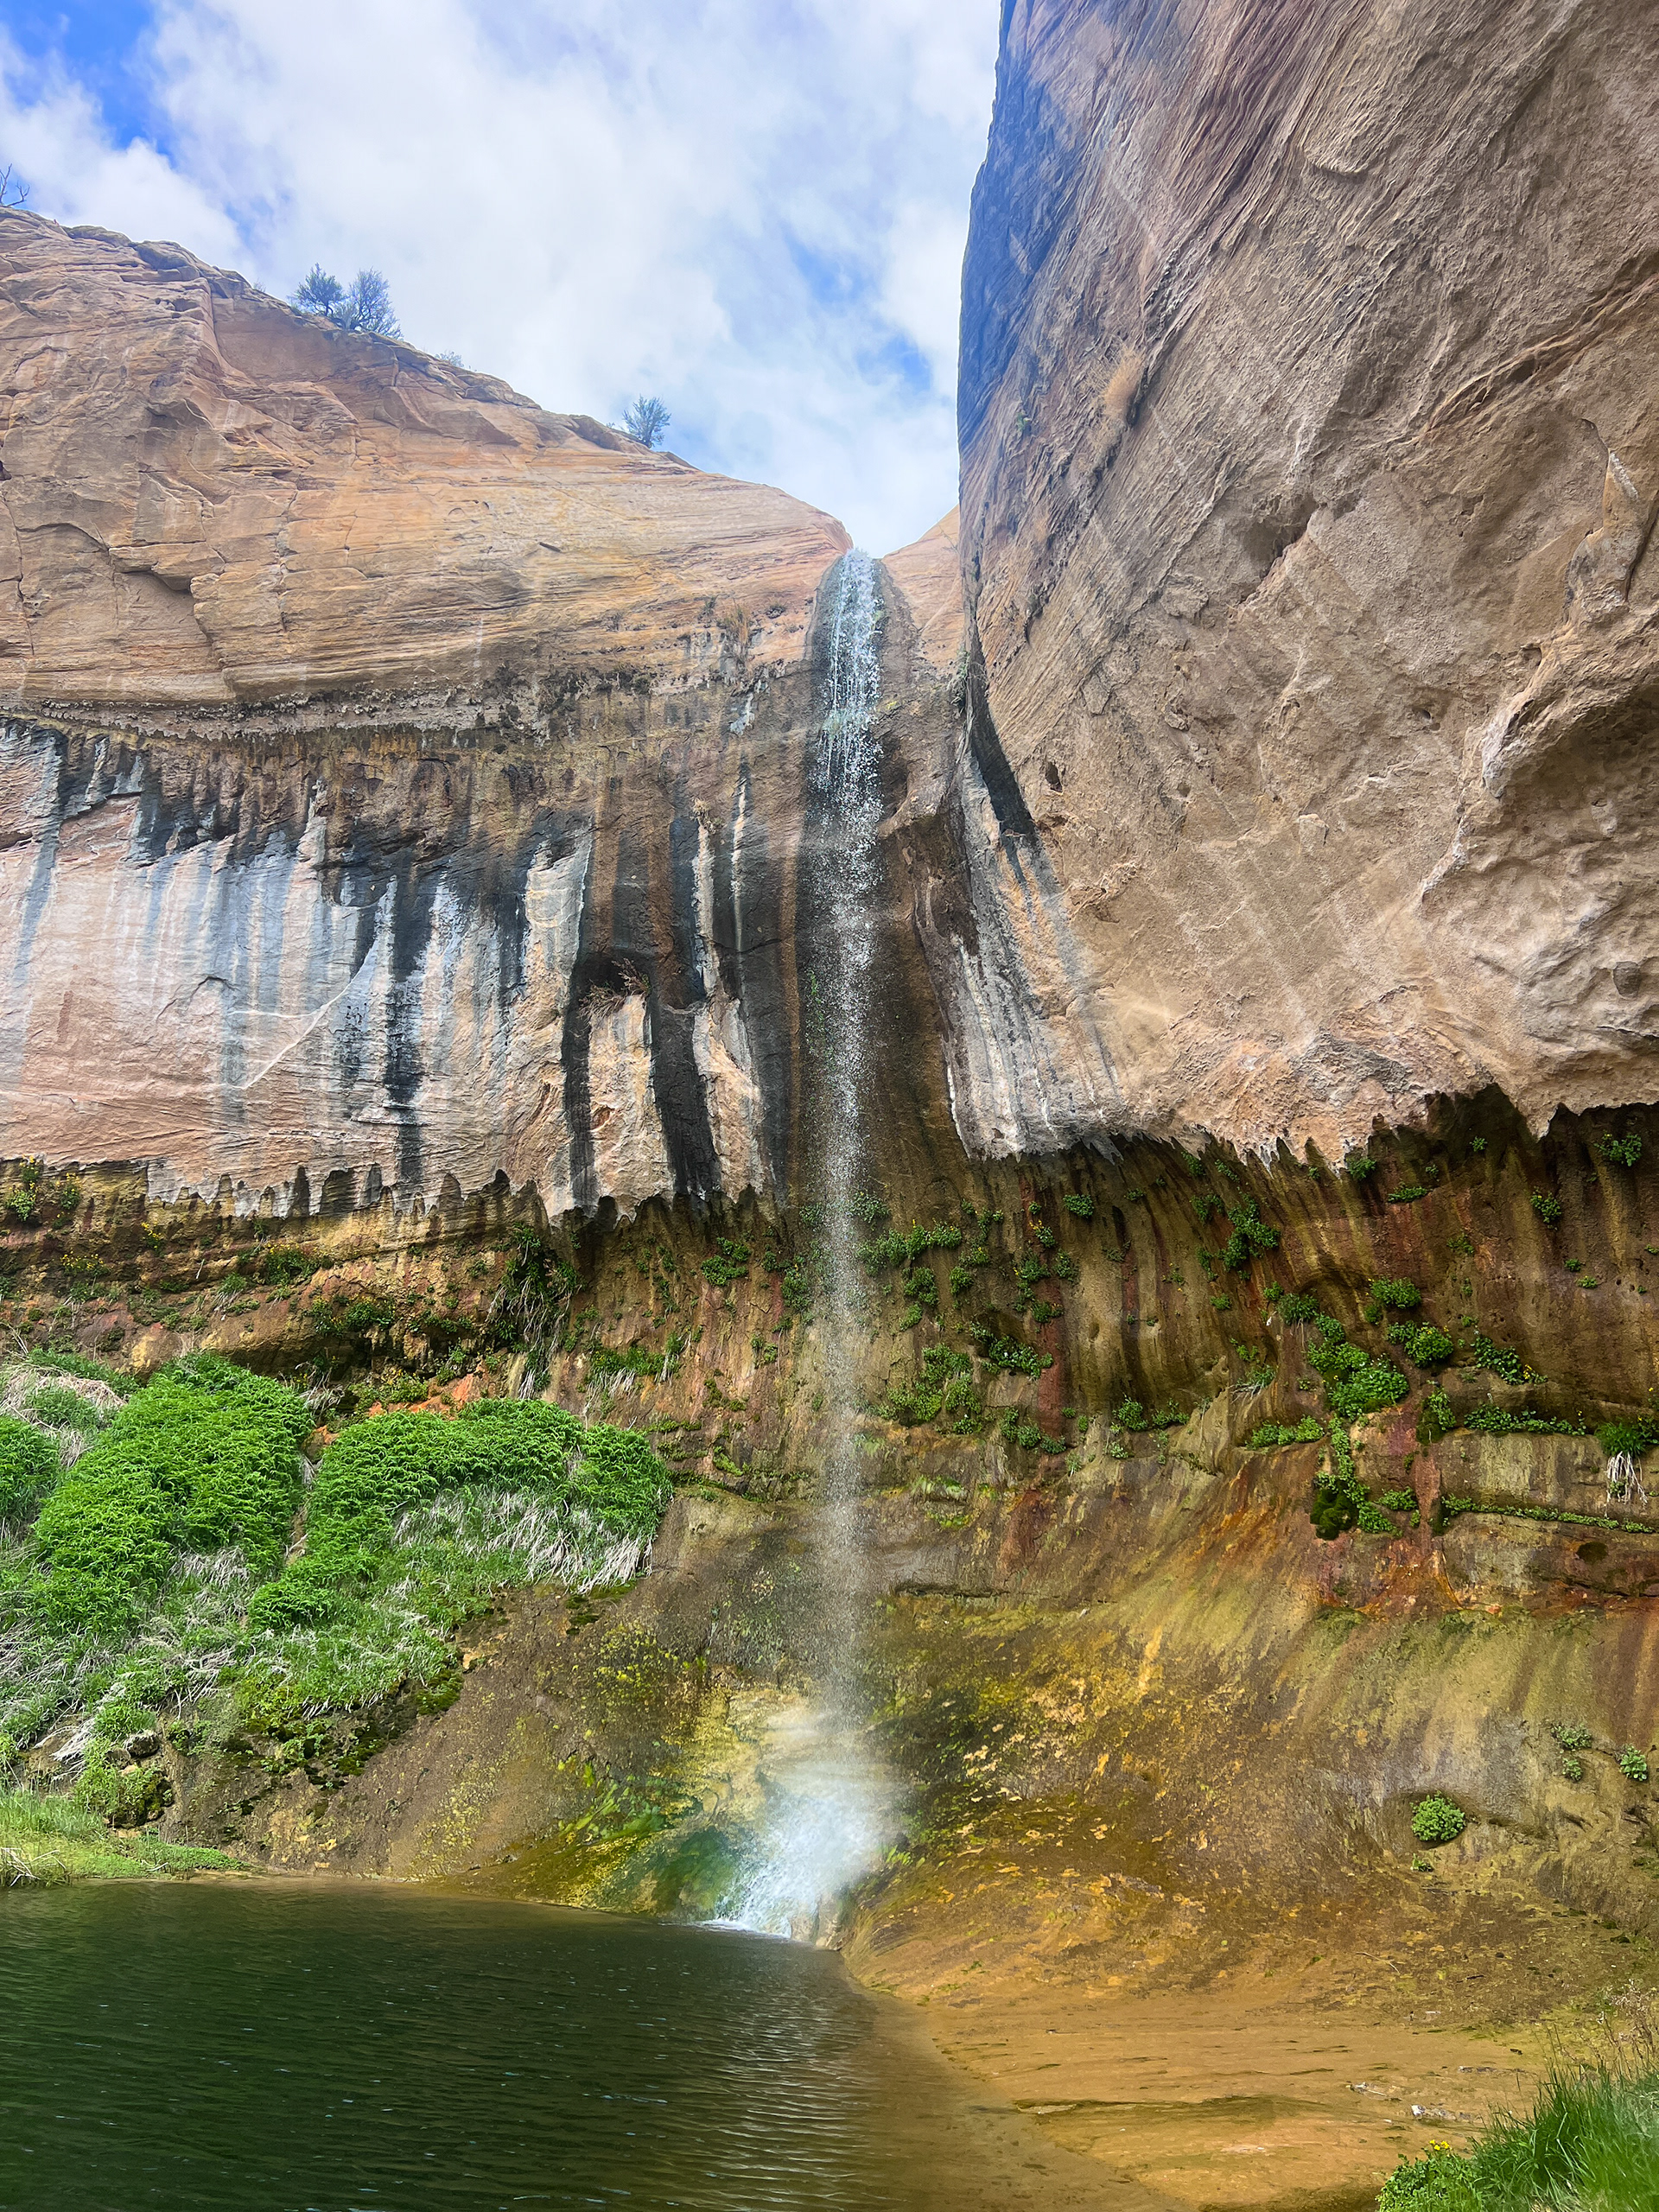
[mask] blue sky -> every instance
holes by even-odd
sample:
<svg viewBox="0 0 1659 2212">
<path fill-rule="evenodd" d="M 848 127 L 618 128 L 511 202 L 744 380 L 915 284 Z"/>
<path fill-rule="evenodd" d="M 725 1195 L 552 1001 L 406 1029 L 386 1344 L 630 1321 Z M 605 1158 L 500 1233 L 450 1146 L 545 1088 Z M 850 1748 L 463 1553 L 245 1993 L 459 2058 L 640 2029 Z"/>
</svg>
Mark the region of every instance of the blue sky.
<svg viewBox="0 0 1659 2212">
<path fill-rule="evenodd" d="M 285 295 L 315 258 L 346 278 L 365 263 L 385 270 L 407 336 L 505 378 L 546 405 L 613 417 L 636 391 L 660 392 L 674 416 L 667 442 L 698 465 L 773 482 L 842 517 L 860 543 L 886 552 L 918 535 L 955 501 L 954 385 L 957 288 L 968 203 L 989 118 L 998 0 L 111 0 L 55 7 L 10 0 L 0 22 L 0 156 L 27 177 L 39 213 L 180 244 Z"/>
</svg>

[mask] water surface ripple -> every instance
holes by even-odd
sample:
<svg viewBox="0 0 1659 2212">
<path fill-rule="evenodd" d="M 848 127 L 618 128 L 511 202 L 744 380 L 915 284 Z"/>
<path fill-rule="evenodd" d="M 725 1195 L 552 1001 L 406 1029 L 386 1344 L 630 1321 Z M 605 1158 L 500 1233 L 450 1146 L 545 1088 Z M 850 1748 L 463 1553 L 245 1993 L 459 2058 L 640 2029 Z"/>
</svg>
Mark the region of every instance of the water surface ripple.
<svg viewBox="0 0 1659 2212">
<path fill-rule="evenodd" d="M 0 1999 L 7 2057 L 0 2074 L 0 2208 L 13 2212 L 417 2212 L 537 2205 L 710 2208 L 710 2212 L 912 2205 L 915 2144 L 898 2145 L 884 2118 L 895 2092 L 874 2006 L 826 1954 L 741 1934 L 377 1891 L 131 1885 L 0 1896 Z"/>
</svg>

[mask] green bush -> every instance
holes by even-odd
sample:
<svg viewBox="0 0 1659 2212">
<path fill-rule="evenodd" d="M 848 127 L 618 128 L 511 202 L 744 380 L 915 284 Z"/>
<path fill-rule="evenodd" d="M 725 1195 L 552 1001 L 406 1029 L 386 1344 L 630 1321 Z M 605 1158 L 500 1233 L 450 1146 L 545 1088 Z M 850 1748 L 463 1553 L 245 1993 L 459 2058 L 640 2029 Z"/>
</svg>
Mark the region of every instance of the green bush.
<svg viewBox="0 0 1659 2212">
<path fill-rule="evenodd" d="M 1640 1784 L 1646 1784 L 1649 1779 L 1649 1762 L 1643 1753 L 1634 1746 L 1627 1746 L 1621 1754 L 1618 1762 L 1620 1772 L 1629 1780 Z"/>
<path fill-rule="evenodd" d="M 1501 1346 L 1477 1328 L 1471 1330 L 1468 1343 L 1472 1364 L 1478 1370 L 1496 1374 L 1507 1382 L 1517 1385 L 1533 1379 L 1532 1371 L 1520 1354 L 1510 1348 Z"/>
<path fill-rule="evenodd" d="M 1222 1253 L 1224 1263 L 1230 1271 L 1247 1272 L 1254 1257 L 1276 1249 L 1280 1243 L 1280 1232 L 1261 1220 L 1255 1200 L 1246 1200 L 1239 1209 L 1228 1214 L 1233 1230 Z"/>
<path fill-rule="evenodd" d="M 1401 1488 L 1384 1493 L 1381 1500 L 1382 1506 L 1394 1513 L 1413 1512 L 1418 1510 L 1418 1502 L 1415 1493 L 1408 1489 Z"/>
<path fill-rule="evenodd" d="M 1535 1191 L 1530 1195 L 1530 1205 L 1540 1218 L 1548 1225 L 1553 1226 L 1558 1224 L 1563 1217 L 1563 1210 L 1560 1202 L 1553 1196 Z"/>
<path fill-rule="evenodd" d="M 1411 1388 L 1406 1376 L 1389 1362 L 1370 1358 L 1361 1348 L 1348 1342 L 1338 1325 L 1327 1321 L 1321 1330 L 1322 1341 L 1309 1349 L 1308 1362 L 1324 1382 L 1328 1405 L 1340 1421 L 1348 1422 L 1405 1400 Z"/>
<path fill-rule="evenodd" d="M 1357 1510 L 1357 1526 L 1362 1533 L 1394 1535 L 1397 1533 L 1389 1515 L 1368 1499 L 1358 1504 Z"/>
<path fill-rule="evenodd" d="M 1317 1474 L 1310 1518 L 1321 1541 L 1331 1541 L 1356 1525 L 1361 1508 L 1368 1503 L 1366 1490 L 1357 1471 L 1351 1440 L 1341 1421 L 1333 1419 L 1329 1432 L 1329 1455 L 1325 1466 Z"/>
<path fill-rule="evenodd" d="M 1456 1840 L 1463 1833 L 1466 1824 L 1466 1816 L 1456 1803 L 1443 1795 L 1437 1793 L 1423 1798 L 1414 1811 L 1411 1824 L 1414 1834 L 1421 1844 L 1431 1847 L 1442 1846 Z"/>
<path fill-rule="evenodd" d="M 0 1416 L 0 1520 L 10 1521 L 27 1514 L 58 1478 L 61 1471 L 58 1451 L 52 1440 L 30 1423 L 9 1416 Z"/>
<path fill-rule="evenodd" d="M 1611 1162 L 1633 1169 L 1638 1163 L 1643 1150 L 1643 1139 L 1638 1132 L 1628 1132 L 1623 1137 L 1605 1136 L 1598 1141 L 1596 1147 L 1601 1156 Z"/>
<path fill-rule="evenodd" d="M 261 1251 L 256 1273 L 258 1281 L 270 1287 L 287 1287 L 308 1280 L 322 1264 L 317 1256 L 298 1244 L 279 1243 L 265 1246 Z"/>
<path fill-rule="evenodd" d="M 1316 1299 L 1309 1293 L 1291 1293 L 1282 1296 L 1276 1304 L 1281 1319 L 1285 1322 L 1304 1325 L 1318 1321 L 1321 1317 L 1321 1310 Z"/>
<path fill-rule="evenodd" d="M 969 1356 L 936 1344 L 924 1351 L 922 1375 L 911 1383 L 891 1385 L 879 1408 L 886 1418 L 906 1427 L 932 1421 L 953 1434 L 977 1433 L 983 1422 L 983 1408 L 971 1382 L 972 1361 Z"/>
<path fill-rule="evenodd" d="M 1378 2202 L 1378 2212 L 1488 2212 L 1489 2201 L 1478 2193 L 1470 2160 L 1446 2144 L 1435 2144 L 1418 2157 L 1402 2163 L 1385 2183 Z"/>
<path fill-rule="evenodd" d="M 976 1328 L 974 1334 L 979 1356 L 989 1364 L 1012 1373 L 1021 1373 L 1035 1378 L 1054 1363 L 1052 1356 L 993 1334 L 988 1330 Z"/>
<path fill-rule="evenodd" d="M 1387 1202 L 1390 1205 L 1401 1205 L 1416 1202 L 1427 1194 L 1427 1186 L 1421 1185 L 1408 1185 L 1387 1194 Z"/>
<path fill-rule="evenodd" d="M 709 1281 L 719 1287 L 727 1287 L 739 1281 L 747 1280 L 752 1251 L 746 1243 L 716 1237 L 716 1252 L 702 1261 L 702 1271 Z"/>
<path fill-rule="evenodd" d="M 1063 1455 L 1068 1451 L 1065 1439 L 1048 1436 L 1027 1415 L 1011 1408 L 1005 1412 L 1001 1430 L 1005 1441 L 1023 1449 L 1052 1456 Z"/>
<path fill-rule="evenodd" d="M 1563 1418 L 1547 1417 L 1524 1410 L 1513 1410 L 1489 1403 L 1471 1409 L 1465 1416 L 1465 1427 L 1471 1432 L 1493 1434 L 1522 1433 L 1586 1434 L 1583 1426 Z"/>
<path fill-rule="evenodd" d="M 1092 1219 L 1095 1211 L 1093 1197 L 1086 1193 L 1065 1193 L 1062 1198 L 1062 1204 L 1074 1217 L 1085 1221 Z"/>
<path fill-rule="evenodd" d="M 871 1243 L 859 1248 L 858 1257 L 872 1276 L 889 1268 L 912 1265 L 930 1249 L 954 1249 L 963 1243 L 962 1229 L 952 1224 L 934 1224 L 927 1226 L 914 1226 L 908 1232 L 892 1231 Z"/>
<path fill-rule="evenodd" d="M 1450 1335 L 1433 1325 L 1426 1323 L 1421 1325 L 1395 1324 L 1389 1331 L 1389 1340 L 1401 1345 L 1416 1365 L 1424 1369 L 1443 1364 L 1453 1356 L 1456 1347 Z"/>
<path fill-rule="evenodd" d="M 1634 1458 L 1642 1456 L 1659 1445 L 1659 1417 L 1645 1413 L 1627 1419 L 1600 1424 L 1594 1433 L 1604 1451 L 1610 1459 L 1622 1453 Z"/>
<path fill-rule="evenodd" d="M 1294 1425 L 1262 1423 L 1252 1431 L 1248 1440 L 1250 1449 L 1262 1449 L 1319 1441 L 1323 1438 L 1325 1433 L 1319 1421 L 1311 1415 Z"/>
<path fill-rule="evenodd" d="M 257 1580 L 276 1571 L 301 1495 L 297 1446 L 314 1425 L 310 1413 L 296 1393 L 213 1356 L 197 1355 L 175 1363 L 132 1400 L 48 1495 L 35 1524 L 33 1550 L 42 1573 L 38 1593 L 42 1612 L 62 1627 L 77 1624 L 108 1635 L 130 1628 L 149 1610 L 180 1544 L 204 1551 L 239 1545 Z"/>
<path fill-rule="evenodd" d="M 583 1440 L 582 1426 L 574 1414 L 537 1400 L 484 1399 L 467 1408 L 454 1420 L 435 1413 L 389 1413 L 347 1427 L 323 1455 L 306 1516 L 308 1574 L 348 1584 L 371 1579 L 392 1542 L 396 1522 L 404 1512 L 430 1501 L 440 1490 L 491 1486 L 573 1500 L 580 1485 L 573 1478 L 573 1459 Z"/>
<path fill-rule="evenodd" d="M 1417 1432 L 1420 1440 L 1427 1443 L 1435 1442 L 1452 1432 L 1456 1426 L 1456 1417 L 1449 1397 L 1444 1390 L 1437 1388 L 1426 1393 Z"/>
<path fill-rule="evenodd" d="M 574 1503 L 619 1535 L 645 1540 L 652 1535 L 672 1491 L 671 1477 L 652 1451 L 644 1432 L 599 1423 L 588 1427 L 582 1436 L 580 1457 L 572 1474 L 571 1493 Z"/>
<path fill-rule="evenodd" d="M 1385 1309 L 1402 1312 L 1416 1308 L 1421 1303 L 1421 1292 L 1415 1284 L 1406 1279 L 1375 1279 L 1371 1281 L 1367 1318 L 1375 1322 Z"/>
</svg>

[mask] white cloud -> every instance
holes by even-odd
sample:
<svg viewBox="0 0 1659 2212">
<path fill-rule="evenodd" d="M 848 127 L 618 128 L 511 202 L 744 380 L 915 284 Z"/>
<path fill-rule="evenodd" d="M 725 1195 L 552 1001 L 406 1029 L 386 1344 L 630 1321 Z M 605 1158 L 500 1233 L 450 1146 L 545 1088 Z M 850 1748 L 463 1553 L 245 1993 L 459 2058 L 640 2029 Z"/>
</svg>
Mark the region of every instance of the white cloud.
<svg viewBox="0 0 1659 2212">
<path fill-rule="evenodd" d="M 0 33 L 0 166 L 10 165 L 31 186 L 30 206 L 67 225 L 98 224 L 139 238 L 187 238 L 202 257 L 221 264 L 232 259 L 243 245 L 236 225 L 213 198 L 142 139 L 120 148 L 111 143 L 98 108 L 80 86 L 55 69 L 23 92 L 29 73 L 15 46 Z"/>
<path fill-rule="evenodd" d="M 920 533 L 955 499 L 955 310 L 969 194 L 988 120 L 997 0 L 158 0 L 150 60 L 162 156 L 147 146 L 111 147 L 86 99 L 61 79 L 27 106 L 14 86 L 0 119 L 42 212 L 181 242 L 286 292 L 315 257 L 346 277 L 363 263 L 385 270 L 407 334 L 505 377 L 548 405 L 613 416 L 635 391 L 660 391 L 675 415 L 669 442 L 702 465 L 766 479 L 841 515 L 860 541 L 885 550 Z"/>
</svg>

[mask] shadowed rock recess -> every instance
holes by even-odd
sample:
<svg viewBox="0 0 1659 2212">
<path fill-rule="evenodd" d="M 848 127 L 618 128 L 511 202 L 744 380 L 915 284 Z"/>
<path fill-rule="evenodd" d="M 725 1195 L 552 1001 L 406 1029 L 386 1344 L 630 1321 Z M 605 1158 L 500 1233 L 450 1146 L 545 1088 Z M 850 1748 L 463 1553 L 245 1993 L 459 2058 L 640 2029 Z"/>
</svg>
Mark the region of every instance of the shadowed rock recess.
<svg viewBox="0 0 1659 2212">
<path fill-rule="evenodd" d="M 645 1572 L 621 1590 L 517 1589 L 453 1632 L 448 1676 L 279 1724 L 216 1690 L 169 1707 L 130 1758 L 164 1834 L 275 1866 L 418 1878 L 692 1916 L 719 1911 L 767 1822 L 774 1761 L 823 1665 L 822 1471 L 854 1429 L 861 1696 L 898 1799 L 884 1864 L 816 1922 L 872 1980 L 944 2007 L 941 2037 L 1128 2202 L 1358 2206 L 1420 2131 L 1466 2129 L 1659 1935 L 1657 1760 L 1659 973 L 1649 762 L 1659 700 L 1659 20 L 1607 4 L 1459 0 L 1433 10 L 1010 0 L 963 276 L 961 511 L 881 565 L 880 913 L 863 1023 L 862 1304 L 831 1332 L 824 1103 L 836 1065 L 831 830 L 815 779 L 842 528 L 782 493 L 712 476 L 397 343 L 337 333 L 174 248 L 0 213 L 0 1051 L 5 1321 L 20 1342 L 149 1372 L 202 1349 L 311 1388 L 325 1442 L 359 1413 L 528 1393 L 649 1434 L 677 1483 Z M 73 1777 L 86 1738 L 69 1711 L 26 1753 L 38 1778 Z M 1426 1858 L 1413 1808 L 1439 1791 L 1465 1825 Z"/>
</svg>

